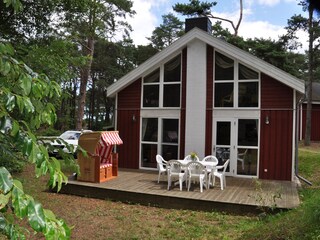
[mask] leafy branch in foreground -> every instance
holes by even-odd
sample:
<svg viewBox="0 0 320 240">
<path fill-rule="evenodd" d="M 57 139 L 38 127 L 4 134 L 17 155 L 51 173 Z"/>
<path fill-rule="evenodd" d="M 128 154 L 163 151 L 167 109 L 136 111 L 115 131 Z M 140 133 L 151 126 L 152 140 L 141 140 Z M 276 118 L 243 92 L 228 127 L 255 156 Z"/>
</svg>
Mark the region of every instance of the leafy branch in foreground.
<svg viewBox="0 0 320 240">
<path fill-rule="evenodd" d="M 25 161 L 35 164 L 36 172 L 37 177 L 50 173 L 49 185 L 60 190 L 63 183 L 67 181 L 67 177 L 62 173 L 59 160 L 49 156 L 45 146 L 38 143 L 38 138 L 31 132 L 44 124 L 51 125 L 56 121 L 56 116 L 54 106 L 50 103 L 57 99 L 61 94 L 61 89 L 57 83 L 49 80 L 46 76 L 35 73 L 27 66 L 14 58 L 14 50 L 10 44 L 0 43 L 0 146 L 0 156 L 10 153 L 10 158 L 22 157 Z M 57 219 L 51 211 L 43 209 L 42 205 L 38 203 L 30 196 L 24 193 L 22 185 L 19 181 L 13 179 L 11 175 L 5 168 L 0 168 L 0 230 L 5 234 L 12 239 L 24 239 L 27 230 L 15 224 L 15 219 L 27 219 L 29 224 L 34 231 L 43 233 L 47 239 L 66 239 L 70 238 L 70 228 L 61 220 Z"/>
</svg>

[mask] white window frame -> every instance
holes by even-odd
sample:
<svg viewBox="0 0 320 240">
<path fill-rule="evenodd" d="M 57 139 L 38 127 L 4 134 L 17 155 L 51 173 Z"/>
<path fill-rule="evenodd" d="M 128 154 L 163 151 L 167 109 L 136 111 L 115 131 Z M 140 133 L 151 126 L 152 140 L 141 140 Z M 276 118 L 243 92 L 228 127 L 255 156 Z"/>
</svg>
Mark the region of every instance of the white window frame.
<svg viewBox="0 0 320 240">
<path fill-rule="evenodd" d="M 216 84 L 229 83 L 233 83 L 233 107 L 217 107 L 215 106 L 215 102 L 213 103 L 214 108 L 219 109 L 260 109 L 261 103 L 261 72 L 254 68 L 238 60 L 233 58 L 227 54 L 219 51 L 215 51 L 213 58 L 214 58 L 214 66 L 215 64 L 215 58 L 216 54 L 215 53 L 217 52 L 233 60 L 234 62 L 234 78 L 232 81 L 231 79 L 225 80 L 215 80 L 215 68 L 213 69 L 213 73 L 214 89 L 215 90 L 215 86 Z M 245 83 L 247 82 L 257 82 L 258 84 L 258 106 L 256 107 L 239 107 L 239 83 Z M 246 67 L 258 73 L 258 79 L 251 79 L 239 80 L 239 64 L 241 64 Z M 215 96 L 213 96 L 213 101 L 215 101 Z M 215 91 L 214 90 L 212 94 L 215 95 Z"/>
<path fill-rule="evenodd" d="M 142 78 L 141 97 L 141 109 L 180 109 L 181 107 L 181 100 L 182 72 L 182 53 L 180 52 L 176 54 L 169 58 L 171 60 L 163 62 L 158 66 L 147 72 Z M 172 82 L 164 82 L 164 65 L 169 62 L 173 59 L 177 57 L 180 54 L 181 62 L 180 72 L 181 71 L 180 77 L 180 81 Z M 180 105 L 177 107 L 165 107 L 163 106 L 164 94 L 164 86 L 167 85 L 176 85 L 179 84 L 180 86 Z M 158 85 L 159 87 L 159 107 L 145 107 L 144 108 L 143 103 L 144 95 L 143 97 L 144 90 L 144 86 L 148 86 L 146 85 Z M 144 77 L 155 71 L 155 70 L 159 69 L 160 73 L 159 74 L 159 82 L 153 83 L 144 83 Z"/>
</svg>

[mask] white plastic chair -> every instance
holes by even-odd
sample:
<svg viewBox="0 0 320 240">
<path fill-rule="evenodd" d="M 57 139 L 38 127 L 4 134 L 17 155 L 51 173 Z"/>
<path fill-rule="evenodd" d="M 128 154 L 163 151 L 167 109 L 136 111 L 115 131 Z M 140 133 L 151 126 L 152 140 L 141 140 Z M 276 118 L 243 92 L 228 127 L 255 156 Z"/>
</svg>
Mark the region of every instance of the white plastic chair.
<svg viewBox="0 0 320 240">
<path fill-rule="evenodd" d="M 164 160 L 162 156 L 158 154 L 157 156 L 156 154 L 156 159 L 158 167 L 159 172 L 158 177 L 158 182 L 159 184 L 160 180 L 161 175 L 166 173 L 167 172 L 166 165 L 167 165 L 167 161 Z"/>
<path fill-rule="evenodd" d="M 240 161 L 242 165 L 242 170 L 244 170 L 244 161 L 248 150 L 247 148 L 244 152 L 240 153 L 238 153 L 237 160 L 238 161 Z"/>
<path fill-rule="evenodd" d="M 192 159 L 191 155 L 187 155 L 184 159 L 184 160 L 188 160 L 199 161 L 199 157 L 197 156 L 195 156 L 195 159 Z"/>
<path fill-rule="evenodd" d="M 185 171 L 183 171 L 182 165 L 179 161 L 175 160 L 171 160 L 167 162 L 168 168 L 167 166 L 168 182 L 168 190 L 170 189 L 172 181 L 176 179 L 179 180 L 180 191 L 182 191 L 182 187 L 183 181 L 186 181 L 186 187 L 187 185 L 187 180 L 186 175 L 187 177 L 187 172 Z"/>
<path fill-rule="evenodd" d="M 204 165 L 203 165 L 198 161 L 193 161 L 189 163 L 188 162 L 187 169 L 188 173 L 187 177 L 188 187 L 188 191 L 189 191 L 191 184 L 191 182 L 192 180 L 200 183 L 200 192 L 203 192 L 203 186 L 206 182 L 207 184 L 207 171 Z"/>
<path fill-rule="evenodd" d="M 230 159 L 228 159 L 224 164 L 223 166 L 217 166 L 216 168 L 217 170 L 210 174 L 213 179 L 213 187 L 215 183 L 215 177 L 218 177 L 220 180 L 221 189 L 222 191 L 225 187 L 226 189 L 226 180 L 225 173 L 227 168 L 230 161 Z M 222 172 L 219 172 L 218 169 L 222 169 Z"/>
<path fill-rule="evenodd" d="M 207 183 L 207 188 L 209 188 L 211 183 L 211 178 L 210 174 L 211 174 L 213 167 L 215 171 L 215 168 L 218 164 L 218 160 L 215 156 L 211 155 L 209 155 L 205 157 L 199 162 L 211 162 L 213 163 L 212 167 L 207 166 L 206 168 L 207 172 L 207 174 L 209 174 L 208 180 Z"/>
</svg>

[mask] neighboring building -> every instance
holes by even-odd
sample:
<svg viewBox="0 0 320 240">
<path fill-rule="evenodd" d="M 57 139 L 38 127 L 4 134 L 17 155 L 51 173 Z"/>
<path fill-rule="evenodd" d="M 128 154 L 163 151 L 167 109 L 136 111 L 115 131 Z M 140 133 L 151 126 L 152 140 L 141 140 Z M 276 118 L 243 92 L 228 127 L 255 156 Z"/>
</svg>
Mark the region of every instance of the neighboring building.
<svg viewBox="0 0 320 240">
<path fill-rule="evenodd" d="M 221 163 L 230 157 L 230 164 L 228 170 L 229 176 L 250 177 L 257 177 L 262 179 L 293 180 L 294 176 L 295 129 L 296 119 L 295 107 L 304 92 L 304 83 L 291 75 L 220 39 L 215 38 L 206 32 L 197 28 L 193 28 L 177 41 L 145 62 L 112 85 L 107 89 L 108 97 L 116 97 L 116 127 L 124 144 L 118 147 L 119 157 L 119 167 L 124 168 L 147 169 L 157 169 L 155 154 L 161 154 L 166 160 L 183 158 L 191 152 L 196 152 L 200 158 L 211 154 L 216 155 Z"/>
<path fill-rule="evenodd" d="M 312 85 L 312 101 L 311 122 L 311 135 L 310 137 L 311 141 L 320 141 L 320 83 L 315 81 Z M 300 140 L 303 140 L 305 135 L 306 123 L 306 115 L 307 105 L 305 101 L 300 107 L 300 130 L 299 134 L 300 136 Z"/>
</svg>

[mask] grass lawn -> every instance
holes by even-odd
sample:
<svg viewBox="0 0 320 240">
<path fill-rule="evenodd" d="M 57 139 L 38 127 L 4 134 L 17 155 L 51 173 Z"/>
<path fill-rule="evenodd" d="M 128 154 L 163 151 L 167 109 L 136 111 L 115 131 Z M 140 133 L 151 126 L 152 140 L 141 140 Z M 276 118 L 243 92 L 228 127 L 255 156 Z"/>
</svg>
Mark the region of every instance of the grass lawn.
<svg viewBox="0 0 320 240">
<path fill-rule="evenodd" d="M 69 226 L 73 226 L 72 239 L 320 239 L 320 195 L 319 191 L 320 179 L 320 144 L 316 147 L 310 148 L 301 148 L 299 154 L 300 164 L 299 169 L 301 175 L 311 181 L 314 185 L 308 186 L 303 183 L 300 192 L 302 204 L 299 208 L 290 211 L 268 216 L 262 220 L 253 215 L 241 216 L 217 212 L 201 212 L 186 210 L 178 210 L 126 204 L 122 203 L 53 193 L 48 192 L 46 186 L 47 178 L 34 179 L 33 166 L 28 165 L 22 173 L 14 176 L 22 181 L 26 193 L 30 194 L 47 208 L 53 211 L 59 218 L 63 218 Z"/>
</svg>

